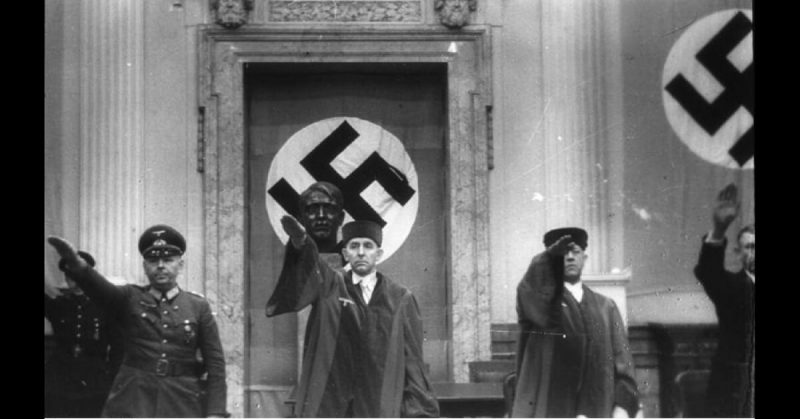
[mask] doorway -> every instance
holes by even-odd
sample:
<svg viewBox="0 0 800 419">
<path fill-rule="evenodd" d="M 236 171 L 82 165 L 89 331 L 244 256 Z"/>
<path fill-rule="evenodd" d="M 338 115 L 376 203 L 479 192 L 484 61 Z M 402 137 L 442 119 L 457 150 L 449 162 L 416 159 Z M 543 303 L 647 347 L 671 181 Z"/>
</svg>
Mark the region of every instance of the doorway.
<svg viewBox="0 0 800 419">
<path fill-rule="evenodd" d="M 268 172 L 275 156 L 288 139 L 306 126 L 328 118 L 341 117 L 358 118 L 379 126 L 399 140 L 413 163 L 418 178 L 418 206 L 415 220 L 405 241 L 388 259 L 379 265 L 379 270 L 393 280 L 411 289 L 418 301 L 423 321 L 425 361 L 432 381 L 446 381 L 450 370 L 448 304 L 446 177 L 447 157 L 447 65 L 443 63 L 247 63 L 244 68 L 244 108 L 245 116 L 247 196 L 247 253 L 248 273 L 246 297 L 247 314 L 245 371 L 248 385 L 295 385 L 298 378 L 298 361 L 300 357 L 305 318 L 290 313 L 269 319 L 264 314 L 266 302 L 273 290 L 282 266 L 284 246 L 269 219 L 266 205 Z"/>
</svg>

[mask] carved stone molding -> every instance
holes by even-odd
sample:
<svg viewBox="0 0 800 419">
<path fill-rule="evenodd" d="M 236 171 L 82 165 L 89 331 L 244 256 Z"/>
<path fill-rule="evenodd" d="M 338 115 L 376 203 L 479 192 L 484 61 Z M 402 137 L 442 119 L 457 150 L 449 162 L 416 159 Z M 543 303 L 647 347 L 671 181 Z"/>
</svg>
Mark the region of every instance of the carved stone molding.
<svg viewBox="0 0 800 419">
<path fill-rule="evenodd" d="M 377 1 L 373 0 L 367 1 L 304 1 L 270 1 L 269 20 L 279 22 L 416 22 L 422 22 L 421 0 Z"/>
<path fill-rule="evenodd" d="M 214 13 L 215 17 L 215 23 L 227 29 L 236 29 L 247 23 L 249 14 L 253 9 L 253 0 L 211 0 L 211 9 Z"/>
<path fill-rule="evenodd" d="M 491 101 L 490 85 L 481 81 L 490 79 L 490 42 L 486 28 L 476 28 L 455 33 L 390 29 L 375 31 L 346 32 L 321 29 L 244 28 L 235 32 L 209 28 L 201 32 L 198 105 L 206 107 L 207 169 L 204 173 L 205 245 L 208 251 L 205 262 L 207 283 L 215 284 L 215 297 L 222 308 L 218 320 L 225 344 L 228 367 L 229 410 L 236 416 L 244 415 L 244 395 L 251 384 L 245 376 L 248 349 L 245 286 L 247 276 L 246 173 L 243 67 L 251 63 L 280 62 L 423 62 L 448 63 L 448 97 L 447 142 L 449 151 L 447 172 L 448 282 L 450 301 L 448 309 L 451 321 L 448 366 L 450 379 L 461 383 L 468 380 L 468 362 L 490 358 L 490 334 L 488 225 L 488 171 L 486 167 L 485 108 Z"/>
<path fill-rule="evenodd" d="M 463 27 L 468 23 L 471 12 L 475 11 L 477 8 L 477 0 L 435 0 L 434 8 L 438 13 L 440 22 L 449 28 L 457 29 Z"/>
</svg>

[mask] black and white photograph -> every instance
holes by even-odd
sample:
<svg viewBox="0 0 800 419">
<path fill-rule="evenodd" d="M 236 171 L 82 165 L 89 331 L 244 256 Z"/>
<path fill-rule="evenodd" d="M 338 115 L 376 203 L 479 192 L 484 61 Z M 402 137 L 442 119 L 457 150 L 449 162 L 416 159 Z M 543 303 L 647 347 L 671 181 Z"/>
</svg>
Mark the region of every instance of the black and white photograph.
<svg viewBox="0 0 800 419">
<path fill-rule="evenodd" d="M 44 415 L 48 418 L 534 417 L 551 418 L 755 418 L 755 223 L 754 6 L 750 0 L 44 0 L 44 19 Z"/>
</svg>

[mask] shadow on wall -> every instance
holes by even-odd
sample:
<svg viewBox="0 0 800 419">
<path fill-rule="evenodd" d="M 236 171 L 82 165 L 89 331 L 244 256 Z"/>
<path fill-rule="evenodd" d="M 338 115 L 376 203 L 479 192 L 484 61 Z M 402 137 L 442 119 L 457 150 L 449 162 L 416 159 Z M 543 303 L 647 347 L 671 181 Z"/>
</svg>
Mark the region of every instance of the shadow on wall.
<svg viewBox="0 0 800 419">
<path fill-rule="evenodd" d="M 646 324 L 650 323 L 669 324 L 717 324 L 717 318 L 713 304 L 702 289 L 685 289 L 665 288 L 663 289 L 629 293 L 627 297 L 628 324 Z"/>
</svg>

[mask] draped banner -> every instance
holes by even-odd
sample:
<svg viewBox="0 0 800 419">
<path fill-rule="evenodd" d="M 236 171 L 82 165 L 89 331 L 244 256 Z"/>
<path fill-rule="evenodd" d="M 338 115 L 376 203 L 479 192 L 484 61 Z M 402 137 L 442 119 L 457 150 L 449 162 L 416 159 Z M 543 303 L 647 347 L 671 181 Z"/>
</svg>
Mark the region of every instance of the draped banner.
<svg viewBox="0 0 800 419">
<path fill-rule="evenodd" d="M 754 105 L 753 90 L 754 86 L 752 12 L 748 9 L 732 9 L 713 13 L 698 20 L 688 27 L 671 49 L 665 65 L 662 82 L 664 107 L 670 124 L 678 136 L 692 151 L 705 160 L 724 167 L 750 169 L 754 168 Z"/>
<path fill-rule="evenodd" d="M 345 223 L 354 219 L 374 221 L 383 226 L 384 234 L 383 248 L 384 252 L 383 261 L 387 260 L 405 241 L 415 221 L 418 205 L 418 180 L 415 168 L 401 141 L 377 124 L 355 117 L 336 117 L 315 122 L 299 130 L 286 141 L 274 157 L 269 169 L 266 187 L 266 207 L 271 225 L 282 242 L 289 239 L 281 227 L 280 218 L 287 213 L 298 218 L 298 200 L 300 193 L 315 181 L 327 181 L 339 187 L 344 195 Z"/>
</svg>

